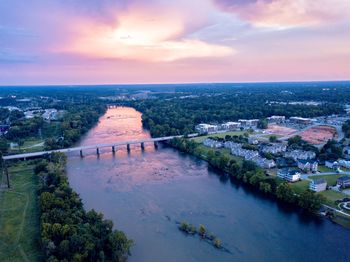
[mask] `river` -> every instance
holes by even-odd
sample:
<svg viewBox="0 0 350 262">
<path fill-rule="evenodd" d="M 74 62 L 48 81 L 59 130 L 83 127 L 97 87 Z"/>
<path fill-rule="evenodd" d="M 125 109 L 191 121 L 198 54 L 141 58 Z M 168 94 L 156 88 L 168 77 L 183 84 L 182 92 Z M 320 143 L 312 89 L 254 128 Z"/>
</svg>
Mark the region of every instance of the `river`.
<svg viewBox="0 0 350 262">
<path fill-rule="evenodd" d="M 86 152 L 83 159 L 74 154 L 68 157 L 67 171 L 72 188 L 80 194 L 86 209 L 95 209 L 113 221 L 116 228 L 125 232 L 127 236 L 135 241 L 129 261 L 153 262 L 158 261 L 320 261 L 346 261 L 349 256 L 350 240 L 350 231 L 326 220 L 308 216 L 297 210 L 286 207 L 251 190 L 219 177 L 217 173 L 209 168 L 206 162 L 161 145 L 156 150 L 153 144 L 147 144 L 143 152 L 139 145 L 132 146 L 129 154 L 124 146 L 119 148 L 114 156 L 109 149 L 103 149 L 99 158 L 93 151 Z M 149 133 L 142 128 L 140 113 L 131 108 L 120 107 L 115 109 L 110 109 L 101 118 L 96 127 L 90 130 L 80 143 L 82 145 L 139 139 L 149 137 Z M 222 244 L 228 251 L 219 250 L 195 236 L 187 236 L 178 230 L 176 222 L 185 220 L 196 225 L 202 224 L 222 240 Z"/>
</svg>

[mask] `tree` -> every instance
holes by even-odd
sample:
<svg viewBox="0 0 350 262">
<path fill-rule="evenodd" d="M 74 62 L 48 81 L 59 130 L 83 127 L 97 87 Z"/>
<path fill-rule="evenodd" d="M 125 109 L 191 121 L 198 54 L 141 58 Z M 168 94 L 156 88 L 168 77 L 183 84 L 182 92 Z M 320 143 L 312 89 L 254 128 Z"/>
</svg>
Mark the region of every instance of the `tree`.
<svg viewBox="0 0 350 262">
<path fill-rule="evenodd" d="M 288 183 L 284 182 L 277 187 L 276 193 L 277 197 L 277 198 L 287 202 L 288 203 L 294 203 L 295 201 L 295 193 Z"/>
<path fill-rule="evenodd" d="M 266 118 L 262 119 L 260 119 L 257 125 L 258 128 L 261 129 L 267 129 L 268 127 L 268 122 Z"/>
<path fill-rule="evenodd" d="M 9 148 L 9 146 L 8 141 L 4 138 L 0 138 L 0 151 L 3 155 L 7 153 Z"/>
<path fill-rule="evenodd" d="M 265 193 L 271 193 L 272 191 L 271 185 L 268 183 L 264 182 L 260 182 L 259 185 L 259 190 Z"/>
<path fill-rule="evenodd" d="M 300 195 L 298 203 L 300 207 L 301 207 L 311 212 L 315 212 L 319 210 L 320 209 L 322 204 L 325 202 L 325 198 L 322 195 L 316 194 L 308 190 L 306 190 Z"/>
<path fill-rule="evenodd" d="M 272 143 L 276 142 L 277 140 L 277 136 L 276 135 L 272 135 L 269 137 L 269 141 Z"/>
<path fill-rule="evenodd" d="M 288 139 L 288 145 L 290 146 L 294 144 L 299 145 L 302 141 L 302 137 L 298 135 L 294 136 Z"/>
<path fill-rule="evenodd" d="M 206 227 L 205 229 L 204 225 L 200 224 L 202 225 L 199 225 L 198 231 L 199 235 L 202 235 L 200 236 L 204 237 L 206 233 Z"/>
</svg>

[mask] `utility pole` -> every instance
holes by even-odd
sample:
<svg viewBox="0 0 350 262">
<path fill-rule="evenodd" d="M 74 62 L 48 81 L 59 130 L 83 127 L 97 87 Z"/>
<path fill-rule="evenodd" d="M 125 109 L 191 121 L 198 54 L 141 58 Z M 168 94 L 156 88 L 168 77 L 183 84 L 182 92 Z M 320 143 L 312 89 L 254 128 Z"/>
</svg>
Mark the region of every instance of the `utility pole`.
<svg viewBox="0 0 350 262">
<path fill-rule="evenodd" d="M 7 185 L 9 189 L 10 188 L 10 184 L 9 175 L 8 168 L 6 163 L 7 162 L 3 160 L 3 165 L 7 181 Z"/>
</svg>

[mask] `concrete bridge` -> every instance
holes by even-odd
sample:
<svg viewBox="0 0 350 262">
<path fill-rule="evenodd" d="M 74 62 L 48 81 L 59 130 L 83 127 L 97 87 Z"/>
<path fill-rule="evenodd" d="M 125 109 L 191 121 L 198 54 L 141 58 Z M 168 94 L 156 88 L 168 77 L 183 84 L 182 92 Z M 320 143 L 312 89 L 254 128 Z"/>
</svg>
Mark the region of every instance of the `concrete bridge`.
<svg viewBox="0 0 350 262">
<path fill-rule="evenodd" d="M 116 147 L 122 146 L 126 146 L 128 151 L 130 150 L 130 145 L 140 144 L 141 148 L 144 149 L 146 143 L 154 143 L 157 147 L 157 143 L 171 140 L 175 138 L 180 138 L 184 135 L 179 135 L 177 136 L 171 136 L 155 138 L 150 138 L 139 140 L 135 140 L 118 142 L 103 144 L 90 145 L 86 146 L 75 147 L 63 149 L 44 151 L 39 152 L 27 153 L 12 155 L 3 156 L 4 161 L 10 160 L 21 159 L 26 159 L 43 156 L 58 152 L 62 153 L 79 152 L 81 157 L 83 157 L 83 152 L 86 150 L 96 150 L 96 154 L 99 155 L 100 153 L 100 149 L 105 148 L 111 148 L 111 150 L 114 154 Z M 197 136 L 197 134 L 192 134 L 187 137 L 193 137 Z"/>
<path fill-rule="evenodd" d="M 101 148 L 111 148 L 111 150 L 114 154 L 116 151 L 116 147 L 122 146 L 126 146 L 127 150 L 130 151 L 130 145 L 140 144 L 142 151 L 145 147 L 145 143 L 154 143 L 155 147 L 158 147 L 158 142 L 162 142 L 171 140 L 175 138 L 180 138 L 185 136 L 180 135 L 176 136 L 171 136 L 155 138 L 148 138 L 140 140 L 136 140 L 117 142 L 112 143 L 91 145 L 85 146 L 75 147 L 63 149 L 45 151 L 12 155 L 3 156 L 3 170 L 7 178 L 7 185 L 10 189 L 10 182 L 7 161 L 21 159 L 25 160 L 31 158 L 40 157 L 49 155 L 53 153 L 61 153 L 80 152 L 80 156 L 83 157 L 83 152 L 86 150 L 96 150 L 96 154 L 99 155 Z M 191 134 L 186 137 L 194 137 L 198 136 L 198 134 Z"/>
</svg>

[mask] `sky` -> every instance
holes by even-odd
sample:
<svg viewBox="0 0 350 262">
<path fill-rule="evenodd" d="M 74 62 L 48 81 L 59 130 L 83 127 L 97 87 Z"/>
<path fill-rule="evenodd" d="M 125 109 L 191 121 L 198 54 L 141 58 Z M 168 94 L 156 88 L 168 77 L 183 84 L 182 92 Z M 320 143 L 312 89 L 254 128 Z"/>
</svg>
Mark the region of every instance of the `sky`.
<svg viewBox="0 0 350 262">
<path fill-rule="evenodd" d="M 337 80 L 350 80 L 350 0 L 149 0 L 0 0 L 0 85 L 91 84 L 229 82 L 308 81 Z"/>
</svg>

